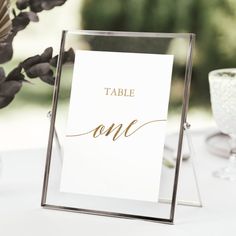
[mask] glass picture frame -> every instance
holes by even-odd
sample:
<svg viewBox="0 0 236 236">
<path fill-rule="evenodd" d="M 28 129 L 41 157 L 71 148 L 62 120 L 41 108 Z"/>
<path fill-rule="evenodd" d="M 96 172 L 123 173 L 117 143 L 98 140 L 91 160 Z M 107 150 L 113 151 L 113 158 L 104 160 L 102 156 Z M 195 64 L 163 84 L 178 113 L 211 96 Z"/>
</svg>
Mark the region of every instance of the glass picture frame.
<svg viewBox="0 0 236 236">
<path fill-rule="evenodd" d="M 146 220 L 150 221 L 168 223 L 172 224 L 174 221 L 182 157 L 183 138 L 187 122 L 187 116 L 192 70 L 193 49 L 195 41 L 195 35 L 191 33 L 156 33 L 101 31 L 77 30 L 79 31 L 63 31 L 62 35 L 55 82 L 52 109 L 50 115 L 51 123 L 50 127 L 42 197 L 41 205 L 45 208 L 52 209 L 78 212 L 106 216 Z M 133 200 L 130 194 L 124 194 L 125 197 L 113 196 L 113 192 L 109 190 L 110 195 L 106 196 L 101 194 L 88 194 L 90 190 L 93 193 L 96 184 L 86 193 L 77 191 L 62 191 L 62 181 L 65 174 L 62 175 L 68 148 L 65 143 L 65 138 L 68 127 L 68 119 L 70 119 L 71 96 L 73 95 L 72 89 L 75 71 L 75 65 L 79 67 L 89 52 L 89 59 L 86 65 L 84 76 L 86 77 L 86 71 L 95 70 L 96 65 L 99 64 L 101 69 L 99 76 L 103 75 L 102 73 L 112 67 L 112 63 L 109 65 L 109 60 L 118 55 L 123 56 L 119 62 L 121 65 L 127 54 L 127 63 L 129 63 L 129 56 L 140 57 L 140 65 L 145 64 L 145 60 L 149 60 L 149 56 L 156 55 L 153 61 L 151 58 L 147 66 L 159 58 L 161 64 L 165 55 L 172 55 L 173 59 L 169 97 L 167 108 L 167 118 L 166 131 L 168 128 L 168 121 L 170 113 L 175 109 L 175 124 L 178 138 L 175 142 L 171 170 L 164 165 L 166 160 L 162 156 L 159 188 L 158 195 L 156 201 L 144 200 L 147 198 L 136 196 Z M 72 50 L 75 54 L 75 60 L 68 64 L 64 64 L 67 50 Z M 93 169 L 88 168 L 85 172 L 96 178 L 93 174 Z M 163 154 L 166 143 L 167 131 L 164 138 Z M 125 69 L 125 64 L 118 69 L 126 73 Z M 75 72 L 80 80 L 81 69 Z M 80 181 L 76 178 L 71 182 L 73 190 L 73 184 Z M 151 67 L 146 67 L 153 73 L 155 73 L 155 68 Z M 115 77 L 112 71 L 109 71 L 109 76 Z M 79 103 L 87 103 L 86 99 L 82 99 Z M 85 52 L 85 57 L 81 56 L 81 52 Z M 140 111 L 144 105 L 140 102 Z M 147 59 L 143 59 L 143 55 L 147 55 Z M 97 106 L 95 98 L 93 106 Z M 155 111 L 155 105 L 150 109 Z M 102 60 L 107 63 L 103 66 Z M 94 99 L 91 94 L 89 99 Z M 136 74 L 136 67 L 133 68 Z M 110 90 L 103 90 L 108 93 Z M 91 61 L 92 68 L 89 67 Z M 142 73 L 142 69 L 140 69 L 139 73 Z M 158 139 L 154 141 L 158 144 Z M 130 63 L 128 68 L 133 64 Z M 142 83 L 146 83 L 143 79 Z M 130 172 L 132 176 L 132 168 Z M 162 199 L 170 199 L 167 201 Z M 176 99 L 176 92 L 178 95 Z"/>
</svg>

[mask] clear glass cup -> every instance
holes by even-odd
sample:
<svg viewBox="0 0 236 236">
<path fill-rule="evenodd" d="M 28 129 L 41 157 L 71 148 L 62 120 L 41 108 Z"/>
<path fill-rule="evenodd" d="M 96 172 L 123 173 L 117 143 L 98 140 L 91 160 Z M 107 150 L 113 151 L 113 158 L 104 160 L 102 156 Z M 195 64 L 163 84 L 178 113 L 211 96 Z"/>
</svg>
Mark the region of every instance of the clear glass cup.
<svg viewBox="0 0 236 236">
<path fill-rule="evenodd" d="M 222 69 L 211 71 L 209 74 L 209 79 L 210 91 L 211 103 L 213 115 L 218 127 L 222 133 L 229 135 L 231 139 L 231 148 L 228 165 L 220 170 L 214 172 L 213 175 L 220 178 L 236 181 L 236 68 L 231 68 L 227 69 Z"/>
</svg>

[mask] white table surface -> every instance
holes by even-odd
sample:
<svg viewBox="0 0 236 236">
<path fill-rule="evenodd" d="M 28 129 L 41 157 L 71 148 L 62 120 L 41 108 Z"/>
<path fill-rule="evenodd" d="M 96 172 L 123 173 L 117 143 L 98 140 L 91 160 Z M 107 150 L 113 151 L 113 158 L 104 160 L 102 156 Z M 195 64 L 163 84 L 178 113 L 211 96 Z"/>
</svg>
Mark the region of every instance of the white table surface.
<svg viewBox="0 0 236 236">
<path fill-rule="evenodd" d="M 168 225 L 137 220 L 132 220 L 97 216 L 66 212 L 42 209 L 40 205 L 43 175 L 44 174 L 45 150 L 39 149 L 12 151 L 6 151 L 1 153 L 3 164 L 3 172 L 0 181 L 0 235 L 3 236 L 41 236 L 54 235 L 58 236 L 62 235 L 105 236 L 126 235 L 131 236 L 148 235 L 172 235 L 179 236 L 190 235 L 192 236 L 197 235 L 212 236 L 223 235 L 227 236 L 236 235 L 236 182 L 229 182 L 212 177 L 212 171 L 226 164 L 226 159 L 211 155 L 207 152 L 204 142 L 204 135 L 200 134 L 194 134 L 193 139 L 196 152 L 196 164 L 199 171 L 199 181 L 202 192 L 204 204 L 203 208 L 177 206 L 177 211 L 175 225 Z"/>
</svg>

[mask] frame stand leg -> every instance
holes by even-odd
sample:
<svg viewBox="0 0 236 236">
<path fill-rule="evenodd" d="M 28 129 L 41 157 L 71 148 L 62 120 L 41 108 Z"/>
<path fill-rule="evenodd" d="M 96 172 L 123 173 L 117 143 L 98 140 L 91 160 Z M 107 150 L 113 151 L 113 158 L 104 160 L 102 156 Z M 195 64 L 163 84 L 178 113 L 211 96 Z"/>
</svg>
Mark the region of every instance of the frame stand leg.
<svg viewBox="0 0 236 236">
<path fill-rule="evenodd" d="M 55 143 L 57 145 L 55 145 L 59 155 L 61 163 L 62 163 L 63 159 L 62 153 L 62 149 L 59 138 L 56 128 L 55 129 L 54 133 L 55 139 L 54 137 Z M 47 116 L 50 120 L 51 122 L 51 112 L 50 110 L 47 114 Z"/>
<path fill-rule="evenodd" d="M 195 153 L 194 146 L 193 144 L 191 135 L 190 130 L 191 125 L 187 122 L 184 125 L 184 135 L 187 141 L 187 145 L 190 153 L 190 157 L 189 160 L 191 164 L 192 169 L 195 183 L 197 193 L 198 201 L 199 202 L 189 202 L 189 205 L 192 206 L 202 207 L 203 205 L 200 190 L 198 179 L 198 177 L 195 162 L 196 155 Z"/>
<path fill-rule="evenodd" d="M 194 207 L 203 207 L 199 184 L 198 181 L 198 177 L 195 162 L 196 155 L 195 153 L 191 135 L 190 130 L 190 124 L 186 122 L 184 125 L 184 135 L 183 137 L 189 152 L 188 164 L 189 162 L 190 166 L 188 169 L 191 173 L 191 178 L 193 178 L 193 180 L 191 181 L 195 182 L 190 185 L 195 187 L 194 188 L 194 193 L 196 190 L 196 192 L 195 196 L 196 200 L 186 200 L 178 199 L 177 201 L 177 205 L 189 206 Z M 161 198 L 160 197 L 159 202 L 169 204 L 171 204 L 171 199 L 165 198 Z M 181 183 L 181 177 L 179 183 L 181 185 L 178 190 L 181 190 L 181 186 L 184 189 L 183 178 Z M 181 171 L 182 175 L 180 176 L 183 177 L 184 168 L 182 168 L 186 166 L 182 166 Z M 182 195 L 181 198 L 185 198 Z M 190 179 L 187 180 L 190 181 Z M 168 151 L 168 146 L 167 149 Z M 174 166 L 174 161 L 173 164 Z"/>
</svg>

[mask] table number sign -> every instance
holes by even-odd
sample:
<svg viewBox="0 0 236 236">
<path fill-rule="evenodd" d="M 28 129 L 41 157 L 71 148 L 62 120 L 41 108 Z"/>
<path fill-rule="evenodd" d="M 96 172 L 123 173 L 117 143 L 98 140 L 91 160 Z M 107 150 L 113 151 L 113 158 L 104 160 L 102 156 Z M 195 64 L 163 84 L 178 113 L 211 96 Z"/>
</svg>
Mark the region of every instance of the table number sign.
<svg viewBox="0 0 236 236">
<path fill-rule="evenodd" d="M 61 184 L 61 191 L 138 200 L 157 202 L 162 162 L 170 89 L 173 61 L 173 55 L 146 54 L 138 53 L 109 52 L 77 50 L 75 59 L 67 128 L 65 138 L 64 157 Z"/>
<path fill-rule="evenodd" d="M 55 85 L 46 165 L 42 199 L 42 206 L 47 208 L 110 216 L 140 219 L 158 222 L 173 223 L 175 210 L 178 180 L 181 158 L 182 141 L 187 112 L 192 61 L 193 34 L 140 33 L 128 32 L 82 31 L 63 31 Z M 163 159 L 165 142 L 168 123 L 168 114 L 174 78 L 179 77 L 178 65 L 186 66 L 183 90 L 179 91 L 183 96 L 183 109 L 179 116 L 180 126 L 175 168 L 171 172 L 172 178 L 163 178 Z M 75 53 L 74 62 L 70 65 L 63 65 L 64 52 L 71 47 Z M 170 189 L 170 204 L 164 204 L 159 201 L 162 191 L 166 188 Z M 179 56 L 180 48 L 184 59 Z M 173 47 L 178 44 L 178 48 Z"/>
</svg>

